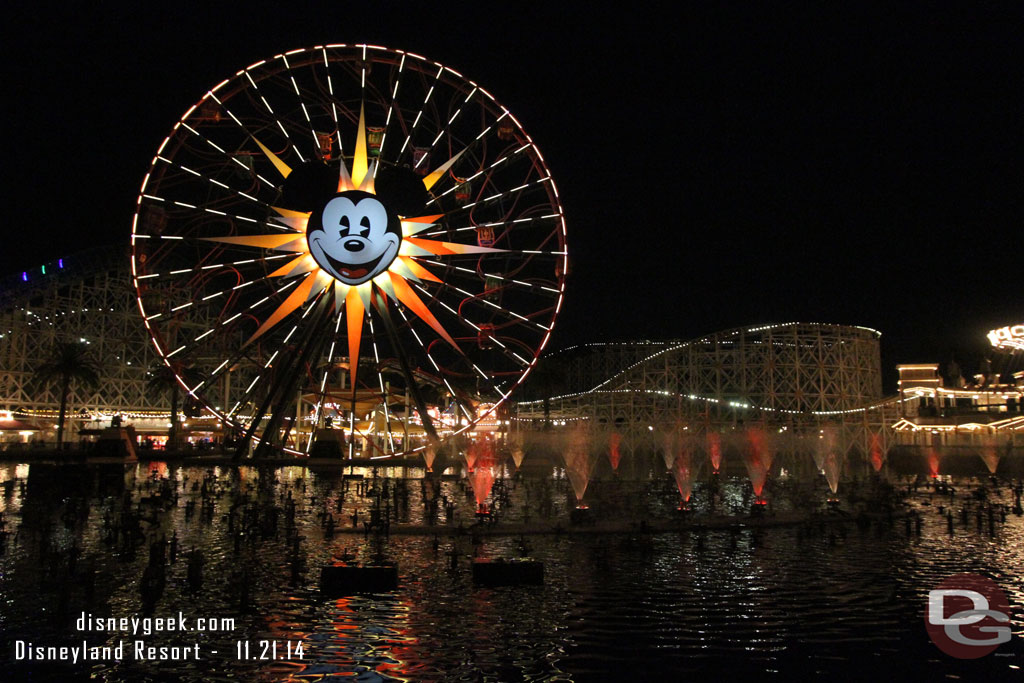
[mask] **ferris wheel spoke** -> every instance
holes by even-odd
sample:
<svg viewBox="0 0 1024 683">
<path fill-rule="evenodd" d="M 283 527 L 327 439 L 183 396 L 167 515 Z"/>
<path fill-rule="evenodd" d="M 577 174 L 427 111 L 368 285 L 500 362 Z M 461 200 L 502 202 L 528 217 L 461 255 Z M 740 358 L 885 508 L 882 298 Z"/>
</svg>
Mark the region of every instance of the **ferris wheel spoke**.
<svg viewBox="0 0 1024 683">
<path fill-rule="evenodd" d="M 288 60 L 288 52 L 281 57 L 284 63 L 290 80 L 309 129 L 311 134 L 314 150 L 319 149 L 319 139 L 302 95 L 298 83 L 296 82 L 292 68 Z"/>
<path fill-rule="evenodd" d="M 368 46 L 364 44 L 361 47 L 360 76 L 360 81 L 361 101 L 365 101 L 366 80 L 367 72 L 366 67 Z"/>
<path fill-rule="evenodd" d="M 398 98 L 401 81 L 404 74 L 404 69 L 407 55 L 403 53 L 398 66 L 397 74 L 394 79 L 394 84 L 385 120 L 384 129 L 380 142 L 379 151 L 380 158 L 384 158 L 385 145 Z M 374 167 L 375 175 L 379 167 Z"/>
<path fill-rule="evenodd" d="M 311 312 L 315 309 L 315 305 L 306 308 L 299 321 L 294 324 L 279 346 L 263 365 L 262 368 L 239 400 L 228 414 L 230 418 L 245 402 L 245 400 L 259 384 L 269 371 L 283 348 L 285 348 L 292 336 L 298 331 L 301 321 L 307 318 Z M 312 335 L 307 335 L 306 339 L 301 341 L 308 344 L 308 337 Z M 274 388 L 272 387 L 268 393 L 273 393 Z M 314 301 L 321 301 L 320 296 Z M 295 356 L 292 352 L 289 356 Z"/>
<path fill-rule="evenodd" d="M 314 452 L 326 414 L 348 435 L 348 455 L 383 458 L 422 451 L 434 438 L 470 430 L 523 380 L 547 342 L 562 301 L 567 263 L 563 215 L 557 191 L 539 151 L 514 117 L 484 89 L 453 70 L 412 53 L 362 45 L 327 45 L 280 54 L 247 67 L 208 91 L 175 126 L 159 148 L 140 189 L 132 230 L 133 279 L 144 321 L 161 359 L 173 368 L 194 366 L 203 376 L 178 381 L 261 453 L 272 447 L 298 454 Z M 371 195 L 400 221 L 399 252 L 363 264 L 342 254 L 342 242 L 309 241 L 306 230 L 325 230 L 322 214 L 327 202 L 356 191 Z M 377 193 L 386 168 L 393 188 L 413 178 L 398 171 L 403 161 L 422 180 L 429 206 L 411 216 L 394 210 L 391 189 Z M 312 158 L 338 174 L 337 181 L 309 162 Z M 449 405 L 435 427 L 436 411 Z"/>
<path fill-rule="evenodd" d="M 439 287 L 450 289 L 466 297 L 464 300 L 472 300 L 477 302 L 501 313 L 516 323 L 532 325 L 538 328 L 544 332 L 550 332 L 551 327 L 542 325 L 525 316 L 500 306 L 485 298 L 487 293 L 483 292 L 475 294 L 450 283 L 446 282 L 439 283 Z M 420 285 L 416 283 L 415 287 L 430 297 L 431 293 Z"/>
<path fill-rule="evenodd" d="M 507 227 L 505 228 L 522 227 L 546 220 L 557 220 L 562 218 L 561 214 L 555 213 L 538 216 L 531 216 L 508 220 L 488 222 L 482 222 L 478 224 L 472 224 L 456 228 L 441 228 L 418 233 L 418 236 L 425 237 L 433 237 L 471 231 L 475 232 L 482 228 Z"/>
<path fill-rule="evenodd" d="M 550 176 L 546 176 L 536 180 L 522 184 L 514 188 L 496 193 L 482 199 L 462 205 L 457 211 L 467 211 L 476 207 L 487 205 L 499 200 L 522 194 L 526 190 L 538 187 L 551 180 Z"/>
<path fill-rule="evenodd" d="M 337 99 L 334 91 L 329 59 L 326 46 L 322 46 L 321 50 L 323 58 L 323 62 L 326 75 L 331 106 L 331 112 L 335 130 L 333 134 L 337 136 L 339 147 L 339 153 L 341 153 L 342 146 L 341 144 L 340 129 L 337 111 Z"/>
<path fill-rule="evenodd" d="M 413 168 L 417 170 L 420 166 L 430 155 L 446 132 L 450 133 L 452 126 L 462 113 L 464 106 L 477 92 L 478 88 L 474 86 L 468 96 L 459 104 L 457 109 L 448 120 L 440 129 L 427 149 L 427 153 L 420 157 Z"/>
<path fill-rule="evenodd" d="M 383 294 L 378 292 L 372 298 L 374 306 L 379 314 L 391 343 L 392 349 L 399 363 L 408 390 L 412 395 L 418 408 L 425 432 L 433 439 L 439 438 L 427 409 L 418 385 L 415 380 L 415 376 L 409 361 L 409 356 L 405 348 L 400 342 L 398 332 L 390 315 L 388 298 Z M 385 391 L 383 398 L 385 405 L 388 398 Z M 402 307 L 398 307 L 400 312 Z"/>
<path fill-rule="evenodd" d="M 450 264 L 425 259 L 420 257 L 416 259 L 441 268 L 449 267 L 456 271 L 463 273 L 475 278 L 481 275 L 485 278 L 492 278 L 505 283 L 509 283 L 535 292 L 539 290 L 557 297 L 561 292 L 560 290 L 540 284 L 523 281 L 493 273 L 483 271 L 479 271 Z"/>
<path fill-rule="evenodd" d="M 199 398 L 198 392 L 205 388 L 213 385 L 227 374 L 230 379 L 230 373 L 233 372 L 242 365 L 244 361 L 249 361 L 250 365 L 258 365 L 258 363 L 253 363 L 250 357 L 248 348 L 243 347 L 237 350 L 219 363 L 214 369 L 195 386 L 188 389 L 188 393 L 194 397 Z M 223 417 L 227 417 L 226 413 L 217 412 Z M 218 405 L 217 411 L 222 411 Z"/>
<path fill-rule="evenodd" d="M 360 74 L 359 98 L 360 106 L 359 120 L 354 161 L 353 162 L 353 177 L 359 179 L 356 183 L 361 183 L 362 179 L 366 177 L 367 171 L 366 165 L 368 160 L 365 118 L 365 112 L 367 100 L 367 80 L 368 46 L 364 44 L 361 48 L 361 58 L 359 62 Z M 371 163 L 369 169 L 372 174 L 372 178 L 376 178 L 378 163 Z"/>
<path fill-rule="evenodd" d="M 447 388 L 450 394 L 453 398 L 458 396 L 458 392 L 453 388 L 447 378 L 429 350 L 407 318 L 402 307 L 396 306 L 397 309 L 417 343 Z M 404 348 L 400 345 L 396 344 L 396 354 L 400 355 L 405 353 Z M 430 416 L 421 415 L 421 418 L 424 422 L 425 428 Z"/>
<path fill-rule="evenodd" d="M 260 96 L 261 101 L 268 110 L 272 119 L 286 139 L 290 147 L 294 150 L 300 161 L 305 162 L 305 159 L 293 142 L 286 128 L 276 116 L 264 98 Z M 208 95 L 220 105 L 228 115 L 245 134 L 249 139 L 258 140 L 258 137 L 243 124 L 233 112 L 211 91 Z M 250 76 L 248 70 L 245 73 L 249 79 L 257 93 L 259 92 L 254 80 Z"/>
<path fill-rule="evenodd" d="M 500 396 L 502 400 L 507 398 L 507 392 L 502 391 L 494 382 L 492 377 L 485 372 L 472 360 L 467 356 L 463 356 L 462 361 L 468 365 L 476 375 L 489 385 L 493 390 L 497 396 Z M 402 318 L 405 318 L 404 313 Z"/>
<path fill-rule="evenodd" d="M 516 157 L 522 152 L 533 147 L 532 143 L 527 143 L 507 154 L 490 163 L 487 167 L 480 170 L 434 197 L 427 202 L 427 206 L 436 203 L 449 194 L 456 191 L 459 188 L 470 184 L 485 174 L 491 173 L 497 170 L 503 165 Z M 475 139 L 474 143 L 478 142 L 483 138 L 483 133 Z M 494 122 L 496 124 L 508 113 L 506 112 Z M 493 128 L 493 125 L 485 130 L 485 134 Z"/>
<path fill-rule="evenodd" d="M 238 364 L 247 357 L 246 349 L 239 349 L 220 362 L 218 365 L 195 386 L 188 389 L 188 393 L 196 398 L 196 392 L 215 383 L 222 377 L 225 371 L 229 372 Z"/>
<path fill-rule="evenodd" d="M 226 294 L 232 294 L 268 278 L 260 278 L 256 280 L 249 280 L 230 288 L 191 300 L 173 307 L 169 307 L 167 317 L 171 319 L 180 318 L 182 314 L 174 316 L 168 314 L 176 314 L 187 309 L 197 309 L 208 303 Z M 243 313 L 252 311 L 268 301 L 276 294 L 281 294 L 300 281 L 296 279 L 288 282 L 284 285 L 250 305 Z M 154 320 L 164 316 L 163 312 L 145 317 L 147 321 Z"/>
<path fill-rule="evenodd" d="M 282 448 L 287 441 L 288 436 L 295 425 L 295 420 L 291 421 L 280 435 L 285 409 L 294 399 L 294 391 L 304 375 L 303 368 L 311 359 L 319 357 L 325 342 L 324 328 L 330 323 L 331 303 L 327 297 L 318 297 L 303 315 L 303 319 L 314 311 L 318 311 L 307 327 L 307 333 L 297 339 L 291 347 L 286 346 L 287 341 L 283 342 L 265 367 L 269 368 L 272 361 L 281 349 L 287 350 L 271 381 L 265 396 L 253 418 L 252 424 L 246 438 L 253 438 L 255 430 L 264 417 L 269 418 L 260 438 L 260 448 L 275 446 L 275 442 L 280 439 Z"/>
<path fill-rule="evenodd" d="M 262 91 L 247 69 L 244 74 L 252 86 L 254 91 L 274 122 L 285 137 L 288 143 L 299 158 L 301 162 L 305 162 L 305 158 L 292 139 L 290 134 L 267 99 L 266 95 Z M 288 72 L 292 84 L 298 97 L 298 87 L 294 80 L 290 72 L 290 67 L 287 60 L 287 55 L 282 55 L 282 59 Z M 308 122 L 308 113 L 303 102 L 302 108 Z M 314 132 L 314 144 L 316 144 L 316 137 Z M 253 135 L 253 139 L 258 141 L 257 137 Z"/>
<path fill-rule="evenodd" d="M 368 324 L 372 342 L 376 371 L 382 398 L 382 406 L 385 417 L 390 447 L 393 453 L 395 448 L 391 426 L 391 420 L 390 411 L 388 405 L 389 393 L 385 385 L 383 375 L 380 370 L 381 363 L 376 338 L 373 325 L 372 316 L 367 316 Z M 409 416 L 405 414 L 406 425 L 407 425 Z"/>
<path fill-rule="evenodd" d="M 526 149 L 533 147 L 532 143 L 527 143 L 508 154 L 504 155 L 465 179 L 460 179 L 448 189 L 432 198 L 427 205 L 436 203 L 445 197 L 461 188 L 466 187 L 481 176 L 493 172 Z M 481 143 L 501 120 L 510 115 L 506 109 L 503 113 L 499 116 L 467 145 L 460 154 L 469 150 Z M 449 120 L 448 125 L 443 127 L 431 145 L 431 150 L 441 138 L 445 130 L 449 130 L 451 124 L 458 116 L 462 109 L 461 105 L 459 109 Z M 478 91 L 475 86 L 473 90 L 463 103 L 467 101 Z M 422 162 L 429 155 L 424 155 L 418 163 Z"/>
<path fill-rule="evenodd" d="M 444 71 L 444 67 L 440 67 L 434 77 L 434 82 L 431 84 L 407 134 L 401 149 L 398 154 L 398 158 L 401 158 L 405 153 L 416 129 L 419 125 L 422 119 L 427 106 L 433 94 L 441 76 Z"/>
<path fill-rule="evenodd" d="M 169 307 L 168 313 L 177 313 L 182 310 L 197 308 L 210 301 L 224 294 L 226 290 L 202 298 L 198 303 L 193 300 L 188 301 L 184 303 L 173 307 Z M 250 306 L 248 310 L 252 310 L 269 300 L 273 294 L 270 294 Z M 163 317 L 164 313 L 159 313 L 145 317 L 147 321 L 154 320 Z M 252 282 L 247 282 L 232 288 L 237 291 L 247 286 Z M 169 315 L 167 317 L 173 320 L 181 320 L 181 315 L 173 316 Z M 291 286 L 291 283 L 285 287 L 276 291 L 281 292 Z M 178 349 L 173 353 L 177 353 L 185 349 Z"/>
<path fill-rule="evenodd" d="M 158 282 L 164 279 L 175 278 L 179 276 L 189 274 L 194 275 L 213 270 L 224 269 L 232 269 L 237 266 L 249 265 L 289 258 L 294 258 L 294 254 L 277 254 L 275 255 L 204 265 L 159 272 L 155 272 L 137 276 L 136 279 L 140 281 L 149 280 L 154 280 Z M 251 280 L 232 289 L 238 289 L 266 279 L 266 275 Z"/>
<path fill-rule="evenodd" d="M 327 381 L 333 368 L 334 356 L 339 336 L 339 332 L 341 323 L 344 318 L 344 302 L 342 301 L 338 308 L 335 318 L 335 324 L 329 348 L 324 365 L 324 371 L 321 377 L 312 425 L 313 430 L 317 429 L 319 426 L 326 394 L 327 390 Z M 310 452 L 314 439 L 310 438 L 307 443 L 306 454 Z"/>
<path fill-rule="evenodd" d="M 157 155 L 156 159 L 164 163 L 173 168 L 178 169 L 192 176 L 199 178 L 209 184 L 217 187 L 241 198 L 267 209 L 273 208 L 269 204 L 248 193 L 232 187 L 220 181 L 203 174 L 189 167 L 171 160 L 161 155 Z"/>
<path fill-rule="evenodd" d="M 493 384 L 492 380 L 476 363 L 471 360 L 465 354 L 461 354 L 463 359 L 481 378 Z M 460 315 L 442 302 L 442 304 L 445 308 L 459 319 L 462 324 L 471 327 L 477 334 L 481 331 L 480 327 Z M 426 346 L 410 324 L 410 329 L 417 341 L 429 356 L 434 367 L 437 371 L 443 373 L 440 367 L 434 360 Z M 514 353 L 515 361 L 528 366 L 530 362 Z M 495 337 L 490 340 L 500 345 L 504 351 L 508 351 L 508 347 Z M 410 322 L 399 306 L 399 311 L 406 323 Z M 493 386 L 498 394 L 504 397 L 505 393 Z M 449 390 L 453 390 L 449 384 Z"/>
<path fill-rule="evenodd" d="M 477 324 L 455 309 L 442 300 L 438 299 L 438 304 L 452 315 L 457 322 L 464 326 L 470 327 L 478 338 L 484 333 L 483 323 Z M 512 350 L 496 336 L 493 336 L 488 339 L 499 346 L 503 355 L 523 367 L 531 366 L 531 362 Z"/>
<path fill-rule="evenodd" d="M 165 205 L 178 207 L 187 211 L 214 215 L 220 218 L 236 220 L 242 222 L 269 228 L 291 231 L 287 226 L 271 222 L 265 219 L 260 219 L 234 214 L 229 214 L 214 208 L 166 198 L 151 194 L 142 194 L 143 198 L 153 202 L 157 202 Z M 150 235 L 138 234 L 137 238 L 153 238 L 169 240 L 183 240 L 187 237 L 180 235 Z"/>
<path fill-rule="evenodd" d="M 224 326 L 236 321 L 244 315 L 250 313 L 267 301 L 275 294 L 281 294 L 297 284 L 299 280 L 295 280 L 285 285 L 241 311 L 211 327 L 195 338 L 190 343 L 183 345 L 168 353 L 166 357 L 169 358 L 180 353 L 192 350 L 203 340 Z M 202 304 L 224 294 L 226 292 L 220 292 L 203 298 Z M 192 306 L 193 302 L 189 302 L 171 310 L 182 310 Z M 233 289 L 238 290 L 251 283 L 244 283 Z"/>
<path fill-rule="evenodd" d="M 261 182 L 269 189 L 276 190 L 275 185 L 253 169 L 248 166 L 235 155 L 234 156 L 202 134 L 193 127 L 183 121 L 180 125 L 212 148 L 221 155 L 239 167 L 243 172 L 250 173 Z"/>
<path fill-rule="evenodd" d="M 338 115 L 339 99 L 335 92 L 329 59 L 327 51 L 327 45 L 321 48 L 327 80 L 329 96 L 331 109 L 331 113 L 334 125 L 334 136 L 337 142 L 339 151 L 338 156 L 344 158 L 344 143 L 341 134 L 341 128 Z M 350 110 L 348 115 L 351 119 L 354 115 Z"/>
</svg>

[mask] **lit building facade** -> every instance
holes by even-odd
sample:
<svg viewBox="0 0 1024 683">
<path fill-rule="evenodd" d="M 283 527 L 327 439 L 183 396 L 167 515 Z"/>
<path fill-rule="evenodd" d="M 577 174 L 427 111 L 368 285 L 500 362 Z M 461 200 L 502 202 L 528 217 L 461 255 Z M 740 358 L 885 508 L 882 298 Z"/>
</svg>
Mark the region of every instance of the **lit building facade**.
<svg viewBox="0 0 1024 683">
<path fill-rule="evenodd" d="M 899 378 L 900 418 L 893 426 L 896 444 L 929 447 L 1006 450 L 1024 447 L 1024 369 L 1019 369 L 1024 355 L 1024 325 L 1017 324 L 990 331 L 987 336 L 992 346 L 992 357 L 984 361 L 978 373 L 969 378 L 963 377 L 954 365 L 949 379 L 942 378 L 938 363 L 898 365 Z"/>
</svg>

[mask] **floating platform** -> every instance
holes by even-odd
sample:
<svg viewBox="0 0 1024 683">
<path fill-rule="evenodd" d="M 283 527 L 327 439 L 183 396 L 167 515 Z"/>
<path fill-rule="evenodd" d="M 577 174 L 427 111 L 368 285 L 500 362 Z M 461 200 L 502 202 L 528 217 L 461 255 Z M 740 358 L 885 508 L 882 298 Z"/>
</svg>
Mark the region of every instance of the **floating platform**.
<svg viewBox="0 0 1024 683">
<path fill-rule="evenodd" d="M 93 455 L 101 457 L 114 458 L 127 462 L 137 461 L 134 438 L 134 434 L 125 428 L 113 427 L 104 429 L 94 448 Z"/>
<path fill-rule="evenodd" d="M 393 564 L 367 565 L 343 564 L 323 566 L 321 570 L 320 585 L 321 592 L 328 596 L 335 597 L 364 593 L 379 593 L 397 590 L 398 582 L 397 566 Z"/>
<path fill-rule="evenodd" d="M 544 581 L 544 566 L 542 562 L 528 559 L 475 559 L 473 563 L 473 579 L 475 583 L 486 586 L 543 585 Z"/>
</svg>

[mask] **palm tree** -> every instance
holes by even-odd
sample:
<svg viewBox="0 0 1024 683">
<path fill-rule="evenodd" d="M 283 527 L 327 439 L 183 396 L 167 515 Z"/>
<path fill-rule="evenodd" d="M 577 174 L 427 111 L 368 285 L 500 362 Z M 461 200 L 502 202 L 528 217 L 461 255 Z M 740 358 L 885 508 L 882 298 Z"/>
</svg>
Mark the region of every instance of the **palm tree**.
<svg viewBox="0 0 1024 683">
<path fill-rule="evenodd" d="M 150 393 L 158 396 L 170 391 L 171 399 L 171 425 L 168 431 L 167 450 L 175 448 L 178 444 L 178 410 L 181 387 L 177 380 L 178 376 L 190 383 L 199 383 L 201 376 L 195 368 L 186 368 L 182 363 L 172 363 L 172 367 L 162 363 L 150 370 L 146 389 Z"/>
<path fill-rule="evenodd" d="M 49 359 L 36 368 L 33 374 L 33 382 L 43 386 L 58 382 L 60 389 L 60 405 L 58 421 L 57 444 L 59 450 L 63 450 L 63 439 L 68 399 L 72 382 L 94 389 L 99 383 L 98 367 L 89 356 L 87 344 L 80 342 L 64 342 L 55 346 Z"/>
</svg>

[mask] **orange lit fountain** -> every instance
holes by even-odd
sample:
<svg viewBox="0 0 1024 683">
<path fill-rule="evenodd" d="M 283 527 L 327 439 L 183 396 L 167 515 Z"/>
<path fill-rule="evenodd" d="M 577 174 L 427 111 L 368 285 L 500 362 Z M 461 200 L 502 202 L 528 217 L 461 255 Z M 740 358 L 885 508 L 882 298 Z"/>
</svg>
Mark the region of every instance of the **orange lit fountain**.
<svg viewBox="0 0 1024 683">
<path fill-rule="evenodd" d="M 699 468 L 699 463 L 694 456 L 694 448 L 691 440 L 684 439 L 677 450 L 671 470 L 681 497 L 680 510 L 688 510 L 693 491 L 693 483 Z"/>
<path fill-rule="evenodd" d="M 617 432 L 612 432 L 609 437 L 609 446 L 608 457 L 613 471 L 617 472 L 621 457 L 620 447 L 621 439 L 621 435 Z"/>
<path fill-rule="evenodd" d="M 713 474 L 719 474 L 721 468 L 723 451 L 721 441 L 721 436 L 716 432 L 707 432 L 707 447 Z"/>
<path fill-rule="evenodd" d="M 845 450 L 835 428 L 830 425 L 820 430 L 818 441 L 813 451 L 813 456 L 817 467 L 824 475 L 832 495 L 826 500 L 830 507 L 836 508 L 840 501 L 834 496 L 837 492 L 839 480 L 845 456 Z"/>
<path fill-rule="evenodd" d="M 592 465 L 589 449 L 589 440 L 587 430 L 582 427 L 575 427 L 569 431 L 566 446 L 563 453 L 567 475 L 577 500 L 577 508 L 584 508 L 583 499 L 590 480 Z"/>
<path fill-rule="evenodd" d="M 927 463 L 929 471 L 929 476 L 934 479 L 939 477 L 940 469 L 940 455 L 937 449 L 933 446 L 928 448 L 927 455 Z"/>
<path fill-rule="evenodd" d="M 487 500 L 491 493 L 499 465 L 497 461 L 495 444 L 491 438 L 485 438 L 474 442 L 467 452 L 473 451 L 475 467 L 469 471 L 469 478 L 477 505 L 477 515 L 488 515 L 490 512 L 487 505 Z"/>
<path fill-rule="evenodd" d="M 756 499 L 754 505 L 764 505 L 766 502 L 762 496 L 763 489 L 772 463 L 773 457 L 767 437 L 763 429 L 751 426 L 746 432 L 743 452 L 744 460 Z"/>
<path fill-rule="evenodd" d="M 881 443 L 881 438 L 879 434 L 872 434 L 870 438 L 869 450 L 870 456 L 870 461 L 873 468 L 876 472 L 880 471 L 885 461 L 885 453 Z"/>
</svg>

